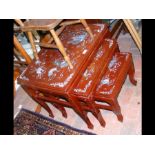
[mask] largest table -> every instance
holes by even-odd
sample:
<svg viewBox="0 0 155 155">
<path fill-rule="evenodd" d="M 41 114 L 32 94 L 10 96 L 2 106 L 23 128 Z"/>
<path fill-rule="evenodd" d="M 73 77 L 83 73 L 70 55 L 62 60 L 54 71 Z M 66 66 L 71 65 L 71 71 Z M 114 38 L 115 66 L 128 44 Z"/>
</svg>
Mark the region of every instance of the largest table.
<svg viewBox="0 0 155 155">
<path fill-rule="evenodd" d="M 66 111 L 64 107 L 68 107 L 73 108 L 78 115 L 85 121 L 89 128 L 93 127 L 85 112 L 81 108 L 77 103 L 75 103 L 70 94 L 70 90 L 73 90 L 75 85 L 80 81 L 81 76 L 85 71 L 88 65 L 92 60 L 98 50 L 104 39 L 110 35 L 109 31 L 106 24 L 91 24 L 89 25 L 94 35 L 94 39 L 92 40 L 85 30 L 85 28 L 80 24 L 76 25 L 67 26 L 60 36 L 61 41 L 65 47 L 73 65 L 73 69 L 70 68 L 59 51 L 56 49 L 42 49 L 39 53 L 39 60 L 32 62 L 20 76 L 18 79 L 18 82 L 31 97 L 36 101 L 44 108 L 47 110 L 50 116 L 54 117 L 54 116 L 51 110 L 48 106 L 45 101 L 51 102 L 53 105 L 61 111 L 64 117 L 68 117 Z"/>
</svg>

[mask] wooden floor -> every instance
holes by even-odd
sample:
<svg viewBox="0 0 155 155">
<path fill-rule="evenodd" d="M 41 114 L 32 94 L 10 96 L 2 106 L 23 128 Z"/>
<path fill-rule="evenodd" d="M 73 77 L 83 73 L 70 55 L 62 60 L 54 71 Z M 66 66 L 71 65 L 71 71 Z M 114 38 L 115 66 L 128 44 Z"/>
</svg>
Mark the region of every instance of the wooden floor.
<svg viewBox="0 0 155 155">
<path fill-rule="evenodd" d="M 136 70 L 135 76 L 137 80 L 137 86 L 133 86 L 130 82 L 128 78 L 126 80 L 119 95 L 118 100 L 120 104 L 124 118 L 124 119 L 123 123 L 119 122 L 114 114 L 111 112 L 103 110 L 101 111 L 106 122 L 106 126 L 105 128 L 101 127 L 97 120 L 95 119 L 93 115 L 89 113 L 88 115 L 94 125 L 94 130 L 88 129 L 86 125 L 78 115 L 72 110 L 68 108 L 67 107 L 68 118 L 66 119 L 62 117 L 61 113 L 52 106 L 49 104 L 55 116 L 55 120 L 65 123 L 76 128 L 85 130 L 93 132 L 97 134 L 103 135 L 124 134 L 122 135 L 133 134 L 141 134 L 141 84 L 142 80 L 141 75 L 142 68 L 141 63 L 141 56 L 139 51 L 129 34 L 124 34 L 126 35 L 121 34 L 118 39 L 118 41 L 119 47 L 122 52 L 129 52 L 129 50 L 132 54 L 135 67 L 135 72 Z M 37 103 L 32 100 L 24 91 L 20 86 L 17 91 L 16 96 L 14 100 L 14 117 L 16 116 L 21 107 L 34 111 L 37 105 Z M 48 113 L 43 109 L 41 109 L 41 114 L 42 114 L 48 117 Z"/>
</svg>

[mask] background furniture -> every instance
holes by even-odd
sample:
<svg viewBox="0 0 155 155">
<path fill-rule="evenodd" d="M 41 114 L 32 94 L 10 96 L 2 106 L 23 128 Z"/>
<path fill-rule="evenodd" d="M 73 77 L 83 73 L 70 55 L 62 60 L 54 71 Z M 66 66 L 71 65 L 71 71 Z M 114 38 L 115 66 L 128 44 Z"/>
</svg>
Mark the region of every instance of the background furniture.
<svg viewBox="0 0 155 155">
<path fill-rule="evenodd" d="M 71 65 L 70 59 L 67 54 L 65 49 L 61 41 L 58 36 L 59 35 L 60 35 L 63 30 L 64 30 L 65 26 L 73 24 L 82 23 L 86 29 L 86 30 L 90 35 L 92 39 L 93 37 L 93 35 L 89 27 L 84 19 L 77 20 L 73 21 L 66 22 L 62 22 L 62 19 L 41 19 L 43 20 L 38 19 L 34 19 L 26 21 L 23 24 L 21 20 L 17 19 L 15 21 L 21 26 L 21 30 L 24 32 L 27 32 L 28 36 L 29 39 L 34 53 L 35 58 L 38 59 L 39 59 L 38 56 L 31 31 L 35 30 L 35 31 L 39 30 L 44 31 L 49 31 L 51 34 L 53 38 L 52 38 L 47 42 L 50 43 L 54 40 L 56 44 L 56 46 L 52 46 L 44 44 L 40 44 L 40 45 L 48 47 L 57 47 L 61 53 L 68 64 L 69 64 L 70 68 L 73 68 L 72 63 Z M 56 31 L 55 28 L 60 25 L 62 27 Z"/>
<path fill-rule="evenodd" d="M 22 66 L 24 66 L 30 64 L 32 60 L 31 59 L 30 57 L 20 43 L 15 35 L 13 36 L 14 46 L 14 58 L 15 56 L 16 60 L 14 60 L 14 97 L 16 93 L 15 82 L 17 78 L 21 73 L 22 72 L 21 67 Z M 25 61 L 21 60 L 22 57 Z"/>
<path fill-rule="evenodd" d="M 142 45 L 141 40 L 132 22 L 130 19 L 123 19 L 124 22 L 132 37 L 140 51 L 141 53 L 142 51 Z"/>
</svg>

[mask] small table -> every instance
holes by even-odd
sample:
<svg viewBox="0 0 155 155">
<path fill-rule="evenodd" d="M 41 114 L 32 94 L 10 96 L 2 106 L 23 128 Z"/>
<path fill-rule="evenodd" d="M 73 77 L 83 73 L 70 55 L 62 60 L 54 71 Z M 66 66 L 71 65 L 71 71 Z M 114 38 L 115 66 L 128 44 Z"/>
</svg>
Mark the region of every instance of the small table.
<svg viewBox="0 0 155 155">
<path fill-rule="evenodd" d="M 91 62 L 87 67 L 85 71 L 81 77 L 80 81 L 73 88 L 70 93 L 74 98 L 75 99 L 74 102 L 78 102 L 80 106 L 84 109 L 83 110 L 92 112 L 92 113 L 97 119 L 101 125 L 101 126 L 105 127 L 105 122 L 101 114 L 99 109 L 95 107 L 94 99 L 94 95 L 96 90 L 97 85 L 98 85 L 107 69 L 108 65 L 112 58 L 114 54 L 114 53 L 119 51 L 118 46 L 115 40 L 109 39 L 110 38 L 105 38 L 94 58 Z"/>
</svg>

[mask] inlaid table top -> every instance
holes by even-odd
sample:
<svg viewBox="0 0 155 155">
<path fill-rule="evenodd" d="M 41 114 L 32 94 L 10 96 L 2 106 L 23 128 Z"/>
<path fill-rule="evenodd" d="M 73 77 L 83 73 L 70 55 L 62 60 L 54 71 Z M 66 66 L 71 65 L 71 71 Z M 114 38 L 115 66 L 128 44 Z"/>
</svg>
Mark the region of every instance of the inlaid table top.
<svg viewBox="0 0 155 155">
<path fill-rule="evenodd" d="M 96 89 L 97 85 L 101 79 L 102 75 L 104 74 L 109 63 L 111 58 L 115 51 L 117 46 L 116 41 L 112 40 L 113 39 L 109 39 L 105 38 L 101 46 L 98 50 L 95 56 L 92 61 L 88 66 L 82 76 L 79 82 L 73 89 L 72 92 L 75 96 L 81 98 L 88 99 L 94 96 L 91 96 Z"/>
<path fill-rule="evenodd" d="M 122 53 L 117 53 L 114 55 L 113 56 L 112 60 L 111 60 L 105 73 L 97 87 L 96 92 L 95 90 L 95 95 L 96 97 L 100 96 L 109 97 L 110 99 L 111 95 L 115 95 L 116 91 L 117 93 L 119 89 L 116 89 L 117 85 L 120 85 L 120 79 L 122 79 L 121 70 L 122 72 L 122 67 L 125 63 L 126 66 L 126 64 L 130 64 L 130 62 L 132 58 L 130 53 L 124 52 L 120 52 Z M 127 70 L 127 67 L 124 68 Z"/>
<path fill-rule="evenodd" d="M 67 50 L 67 53 L 70 58 L 73 68 L 71 70 L 67 63 L 64 59 L 60 52 L 56 49 L 42 49 L 39 53 L 39 60 L 35 61 L 33 61 L 21 75 L 18 79 L 18 83 L 39 89 L 46 90 L 54 92 L 62 92 L 67 91 L 69 87 L 71 87 L 72 84 L 81 72 L 86 68 L 87 62 L 95 53 L 96 51 L 94 50 L 108 33 L 107 25 L 103 24 L 93 24 L 89 25 L 94 35 L 94 39 L 92 40 L 88 33 L 86 32 L 84 27 L 80 24 L 76 24 L 78 25 L 73 25 L 67 26 L 63 32 L 61 33 L 60 38 L 63 44 Z"/>
</svg>

